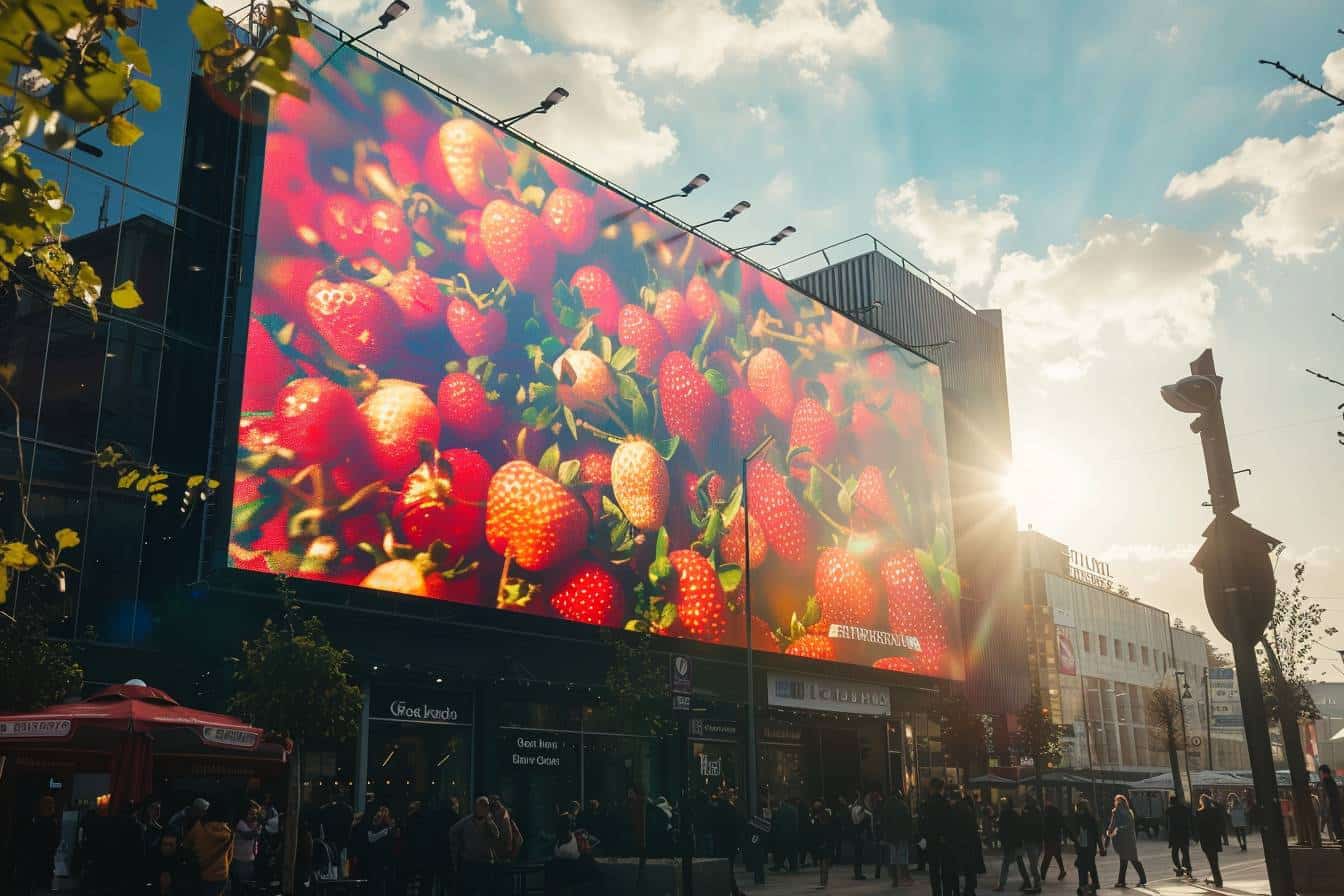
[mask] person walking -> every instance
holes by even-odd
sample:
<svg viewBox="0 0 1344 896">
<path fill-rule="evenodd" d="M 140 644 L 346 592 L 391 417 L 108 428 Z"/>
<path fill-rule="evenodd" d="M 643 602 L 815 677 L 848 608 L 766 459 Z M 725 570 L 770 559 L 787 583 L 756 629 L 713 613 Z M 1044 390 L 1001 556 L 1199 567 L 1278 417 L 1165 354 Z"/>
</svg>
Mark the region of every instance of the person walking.
<svg viewBox="0 0 1344 896">
<path fill-rule="evenodd" d="M 1058 863 L 1059 871 L 1058 880 L 1063 881 L 1067 875 L 1062 856 L 1062 845 L 1064 837 L 1064 815 L 1047 794 L 1042 811 L 1042 854 L 1039 869 L 1039 879 L 1044 880 L 1052 861 Z"/>
<path fill-rule="evenodd" d="M 1320 777 L 1321 789 L 1324 796 L 1325 810 L 1329 818 L 1330 828 L 1336 842 L 1344 844 L 1344 834 L 1341 833 L 1342 825 L 1341 817 L 1344 813 L 1344 806 L 1341 802 L 1341 793 L 1330 766 L 1321 764 L 1318 771 Z"/>
<path fill-rule="evenodd" d="M 1100 842 L 1101 838 L 1100 827 L 1087 799 L 1079 798 L 1073 814 L 1070 834 L 1075 845 L 1076 855 L 1074 864 L 1078 871 L 1078 886 L 1076 890 L 1078 896 L 1084 896 L 1088 893 L 1096 894 L 1100 887 L 1096 858 L 1101 846 Z"/>
<path fill-rule="evenodd" d="M 946 837 L 946 860 L 954 869 L 961 883 L 960 896 L 975 896 L 978 876 L 986 872 L 983 851 L 978 824 L 978 811 L 973 799 L 963 790 L 957 800 L 952 803 L 948 813 Z M 955 889 L 945 896 L 958 896 Z"/>
<path fill-rule="evenodd" d="M 800 821 L 797 808 L 792 800 L 784 799 L 772 817 L 772 837 L 775 850 L 773 871 L 780 872 L 787 870 L 795 874 L 798 870 L 797 856 Z"/>
<path fill-rule="evenodd" d="M 734 864 L 739 847 L 739 838 L 742 822 L 737 809 L 735 793 L 730 789 L 721 794 L 717 803 L 712 809 L 711 823 L 716 857 L 728 860 L 729 877 L 731 892 L 735 894 L 739 893 L 734 872 Z"/>
<path fill-rule="evenodd" d="M 15 863 L 16 892 L 25 896 L 35 891 L 43 894 L 51 892 L 54 872 L 54 859 L 61 840 L 60 827 L 54 798 L 47 793 L 37 800 L 32 817 L 16 839 Z"/>
<path fill-rule="evenodd" d="M 1128 865 L 1132 864 L 1139 876 L 1138 886 L 1143 887 L 1147 885 L 1146 873 L 1139 858 L 1134 815 L 1126 795 L 1116 794 L 1112 812 L 1106 835 L 1114 846 L 1116 854 L 1120 861 L 1119 874 L 1114 888 L 1121 889 L 1127 888 L 1126 878 Z"/>
<path fill-rule="evenodd" d="M 368 846 L 365 864 L 367 868 L 368 889 L 371 896 L 391 896 L 395 871 L 394 862 L 394 841 L 396 826 L 388 807 L 384 805 L 377 808 L 366 835 Z"/>
<path fill-rule="evenodd" d="M 1174 873 L 1180 876 L 1191 877 L 1190 845 L 1193 819 L 1189 809 L 1173 794 L 1169 800 L 1169 805 L 1165 812 L 1168 832 L 1168 843 L 1171 853 Z"/>
<path fill-rule="evenodd" d="M 492 865 L 504 845 L 504 838 L 492 814 L 490 797 L 480 796 L 474 801 L 472 812 L 459 820 L 449 832 L 454 866 L 457 870 L 460 896 L 489 896 L 493 883 L 491 877 Z"/>
<path fill-rule="evenodd" d="M 229 877 L 233 888 L 240 891 L 255 880 L 255 863 L 258 855 L 261 830 L 260 817 L 260 807 L 254 802 L 250 802 L 234 827 L 232 857 L 229 869 Z"/>
<path fill-rule="evenodd" d="M 1200 795 L 1200 807 L 1196 814 L 1196 830 L 1200 845 L 1210 865 L 1211 877 L 1206 883 L 1212 883 L 1216 888 L 1223 885 L 1219 861 L 1219 853 L 1222 849 L 1223 819 L 1221 810 L 1217 803 L 1208 793 Z"/>
<path fill-rule="evenodd" d="M 872 840 L 872 814 L 865 804 L 860 792 L 856 791 L 852 802 L 849 807 L 850 841 L 853 852 L 854 873 L 853 880 L 866 880 L 863 870 L 863 866 L 865 845 Z"/>
<path fill-rule="evenodd" d="M 1000 799 L 997 817 L 997 836 L 1002 852 L 1001 864 L 998 884 L 991 889 L 995 892 L 1003 892 L 1006 886 L 1010 867 L 1016 863 L 1022 882 L 1021 890 L 1025 892 L 1032 889 L 1032 876 L 1027 872 L 1022 853 L 1022 829 L 1020 816 L 1013 806 L 1011 798 L 1005 796 Z"/>
<path fill-rule="evenodd" d="M 1242 852 L 1247 851 L 1248 818 L 1246 810 L 1235 793 L 1228 796 L 1227 810 L 1231 827 Z"/>
<path fill-rule="evenodd" d="M 908 802 L 900 791 L 896 791 L 882 803 L 881 829 L 883 838 L 884 859 L 888 864 L 892 888 L 900 886 L 904 883 L 914 883 L 909 871 L 909 853 L 914 831 L 914 822 Z"/>
<path fill-rule="evenodd" d="M 199 873 L 199 896 L 220 896 L 227 891 L 234 844 L 234 834 L 221 807 L 209 806 L 204 819 L 190 826 L 186 835 L 186 844 L 196 857 Z"/>
<path fill-rule="evenodd" d="M 1019 818 L 1021 847 L 1031 879 L 1031 885 L 1026 892 L 1039 893 L 1041 888 L 1041 876 L 1038 869 L 1044 836 L 1044 821 L 1040 810 L 1033 796 L 1027 795 Z"/>
<path fill-rule="evenodd" d="M 958 888 L 958 868 L 947 850 L 950 821 L 950 806 L 944 795 L 944 785 L 941 779 L 933 778 L 929 781 L 927 798 L 920 804 L 918 822 L 919 835 L 921 840 L 928 869 L 932 896 L 956 896 Z"/>
<path fill-rule="evenodd" d="M 833 859 L 838 852 L 840 837 L 839 826 L 831 810 L 819 800 L 814 803 L 813 812 L 813 821 L 815 852 L 819 874 L 819 888 L 829 889 L 829 875 Z"/>
</svg>

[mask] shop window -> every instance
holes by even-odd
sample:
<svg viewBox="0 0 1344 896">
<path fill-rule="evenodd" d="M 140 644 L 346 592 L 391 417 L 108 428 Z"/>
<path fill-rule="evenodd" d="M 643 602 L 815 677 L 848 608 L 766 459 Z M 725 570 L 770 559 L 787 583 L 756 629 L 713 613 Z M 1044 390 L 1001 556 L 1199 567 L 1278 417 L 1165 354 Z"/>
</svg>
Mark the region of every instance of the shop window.
<svg viewBox="0 0 1344 896">
<path fill-rule="evenodd" d="M 82 451 L 93 451 L 98 419 L 98 410 L 104 368 L 106 361 L 107 323 L 95 324 L 84 308 L 56 308 L 53 314 L 43 389 L 42 413 L 38 423 L 38 438 Z"/>
<path fill-rule="evenodd" d="M 1150 652 L 1148 646 L 1144 646 L 1141 648 L 1142 656 L 1142 662 L 1145 666 L 1149 665 L 1150 657 Z"/>
<path fill-rule="evenodd" d="M 581 779 L 579 765 L 579 735 L 542 730 L 500 730 L 496 735 L 495 748 L 498 794 L 511 811 L 524 836 L 524 858 L 531 861 L 544 860 L 552 855 L 557 829 L 557 807 L 581 799 Z"/>
<path fill-rule="evenodd" d="M 1092 642 L 1091 635 L 1088 631 L 1083 631 L 1082 634 L 1084 652 L 1091 653 L 1092 649 Z"/>
<path fill-rule="evenodd" d="M 1121 641 L 1118 638 L 1114 640 L 1114 657 L 1118 660 L 1123 658 Z"/>
<path fill-rule="evenodd" d="M 604 819 L 624 818 L 628 812 L 626 808 L 628 790 L 633 787 L 642 791 L 650 798 L 666 797 L 670 802 L 679 803 L 681 787 L 673 783 L 663 771 L 658 741 L 653 739 L 612 735 L 592 735 L 584 733 L 583 752 L 582 802 L 586 807 L 597 801 L 597 815 Z M 724 765 L 723 758 L 716 749 L 710 749 L 707 759 L 692 757 L 696 765 L 691 771 L 691 781 L 697 781 L 697 771 L 713 772 Z M 608 826 L 605 834 L 606 854 L 613 855 L 626 851 L 620 841 L 619 826 Z M 557 804 L 580 799 L 577 788 L 572 795 L 566 795 Z"/>
<path fill-rule="evenodd" d="M 1136 662 L 1136 648 L 1134 642 L 1128 642 L 1127 646 L 1128 648 L 1128 658 L 1130 662 Z"/>
<path fill-rule="evenodd" d="M 370 726 L 367 785 L 368 799 L 378 805 L 387 805 L 397 819 L 404 819 L 411 804 L 417 801 L 425 807 L 446 805 L 451 798 L 457 798 L 464 811 L 470 800 L 471 748 L 471 729 L 465 726 L 377 722 Z"/>
<path fill-rule="evenodd" d="M 1107 644 L 1107 639 L 1103 636 L 1098 634 L 1098 642 L 1099 654 L 1104 657 L 1108 655 Z"/>
</svg>

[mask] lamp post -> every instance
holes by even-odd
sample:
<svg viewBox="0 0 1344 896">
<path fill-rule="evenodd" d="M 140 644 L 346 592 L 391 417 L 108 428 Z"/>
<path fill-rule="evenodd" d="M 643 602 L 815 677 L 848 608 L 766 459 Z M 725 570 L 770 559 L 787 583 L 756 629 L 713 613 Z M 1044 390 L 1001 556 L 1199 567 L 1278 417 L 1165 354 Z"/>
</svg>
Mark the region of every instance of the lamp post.
<svg viewBox="0 0 1344 896">
<path fill-rule="evenodd" d="M 362 39 L 377 30 L 384 30 L 393 22 L 410 10 L 410 4 L 404 0 L 392 0 L 379 17 L 378 23 L 369 27 L 365 31 L 344 40 L 326 56 L 314 71 L 314 76 L 320 73 L 341 49 Z"/>
<path fill-rule="evenodd" d="M 500 120 L 501 127 L 510 127 L 530 116 L 540 114 L 546 114 L 570 95 L 567 89 L 561 86 L 557 86 L 534 107 L 516 115 Z"/>
<path fill-rule="evenodd" d="M 680 190 L 671 194 L 647 202 L 645 206 L 652 206 L 674 198 L 684 198 L 710 181 L 710 175 L 703 173 L 699 173 L 694 177 Z"/>
<path fill-rule="evenodd" d="M 1203 682 L 1206 698 L 1206 709 L 1205 714 L 1206 730 L 1207 764 L 1209 772 L 1215 770 L 1214 762 L 1213 743 L 1211 733 L 1211 695 L 1209 670 L 1207 666 L 1203 669 Z"/>
<path fill-rule="evenodd" d="M 783 228 L 773 236 L 767 240 L 747 245 L 730 250 L 737 254 L 764 246 L 772 246 L 777 245 L 785 239 L 797 232 L 796 228 L 790 225 Z"/>
<path fill-rule="evenodd" d="M 1182 728 L 1182 741 L 1185 761 L 1186 781 L 1191 803 L 1195 802 L 1195 795 L 1189 761 L 1189 745 L 1185 701 L 1192 697 L 1187 678 L 1183 670 L 1174 669 Z"/>
<path fill-rule="evenodd" d="M 669 245 L 689 236 L 701 228 L 713 223 L 727 222 L 732 220 L 751 207 L 750 201 L 741 200 L 725 211 L 722 215 L 694 225 L 687 230 L 681 231 L 667 239 L 664 244 Z"/>
<path fill-rule="evenodd" d="M 754 672 L 752 625 L 750 542 L 751 533 L 747 471 L 749 463 L 762 454 L 773 441 L 773 436 L 768 436 L 741 460 L 742 503 L 739 512 L 744 514 L 744 566 L 743 573 L 745 638 L 746 646 L 747 722 L 747 741 L 748 745 L 747 772 L 750 817 L 755 818 L 759 810 L 759 790 L 757 782 L 757 771 Z"/>
</svg>

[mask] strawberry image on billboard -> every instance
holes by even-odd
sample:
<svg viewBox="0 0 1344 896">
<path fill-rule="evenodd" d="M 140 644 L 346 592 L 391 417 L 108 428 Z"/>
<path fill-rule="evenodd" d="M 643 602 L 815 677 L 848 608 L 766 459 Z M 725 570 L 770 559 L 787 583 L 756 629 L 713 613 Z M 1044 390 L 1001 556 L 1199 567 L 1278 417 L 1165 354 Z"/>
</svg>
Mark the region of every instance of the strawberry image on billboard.
<svg viewBox="0 0 1344 896">
<path fill-rule="evenodd" d="M 312 91 L 324 114 L 286 97 L 274 103 L 268 128 L 243 383 L 229 559 L 234 568 L 319 580 L 406 596 L 741 647 L 751 625 L 756 649 L 929 676 L 961 678 L 956 572 L 939 370 L 931 364 L 357 52 L 347 50 L 323 71 Z M 335 44 L 320 33 L 295 51 L 309 71 Z M 751 564 L 753 619 L 744 616 L 744 570 Z M 743 483 L 742 460 L 769 438 L 771 444 L 751 461 Z"/>
</svg>

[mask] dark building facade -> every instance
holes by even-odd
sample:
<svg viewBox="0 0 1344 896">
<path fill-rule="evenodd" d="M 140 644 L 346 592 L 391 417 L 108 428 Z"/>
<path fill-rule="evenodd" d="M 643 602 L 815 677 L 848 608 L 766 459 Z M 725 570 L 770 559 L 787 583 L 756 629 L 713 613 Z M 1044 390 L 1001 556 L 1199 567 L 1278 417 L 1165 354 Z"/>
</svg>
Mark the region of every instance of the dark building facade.
<svg viewBox="0 0 1344 896">
<path fill-rule="evenodd" d="M 871 326 L 887 338 L 920 351 L 940 366 L 943 380 L 951 491 L 957 538 L 958 565 L 965 578 L 962 625 L 967 651 L 967 693 L 982 713 L 1012 714 L 1030 698 L 1024 599 L 1020 561 L 1016 547 L 1017 513 L 1000 486 L 1013 458 L 1001 315 L 997 310 L 973 308 L 874 237 L 864 235 L 782 265 L 778 272 L 794 285 Z"/>
</svg>

